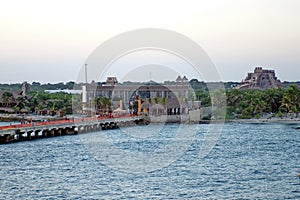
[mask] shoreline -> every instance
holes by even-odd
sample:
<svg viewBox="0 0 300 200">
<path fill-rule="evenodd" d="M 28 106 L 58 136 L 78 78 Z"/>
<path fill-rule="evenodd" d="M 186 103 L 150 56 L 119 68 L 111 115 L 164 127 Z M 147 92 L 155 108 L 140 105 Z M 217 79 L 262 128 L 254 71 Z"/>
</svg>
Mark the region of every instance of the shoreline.
<svg viewBox="0 0 300 200">
<path fill-rule="evenodd" d="M 274 117 L 274 118 L 265 119 L 267 118 L 250 119 L 235 119 L 225 120 L 225 123 L 229 123 L 231 122 L 238 123 L 242 123 L 263 124 L 274 123 L 291 124 L 300 124 L 300 118 L 281 118 Z"/>
<path fill-rule="evenodd" d="M 296 118 L 287 117 L 279 118 L 281 117 L 264 118 L 260 118 L 240 119 L 231 119 L 219 120 L 217 119 L 207 120 L 191 121 L 185 117 L 183 121 L 182 122 L 179 118 L 175 118 L 178 120 L 171 119 L 173 120 L 166 120 L 168 119 L 161 120 L 157 120 L 155 116 L 153 122 L 154 123 L 181 123 L 200 124 L 221 123 L 236 123 L 257 124 L 265 124 L 272 123 L 293 124 L 300 124 L 300 117 Z M 11 114 L 9 115 L 0 115 L 0 121 L 3 122 L 13 122 L 30 121 L 34 122 L 47 121 L 52 121 L 64 119 L 65 118 L 49 116 L 29 115 L 23 115 Z"/>
</svg>

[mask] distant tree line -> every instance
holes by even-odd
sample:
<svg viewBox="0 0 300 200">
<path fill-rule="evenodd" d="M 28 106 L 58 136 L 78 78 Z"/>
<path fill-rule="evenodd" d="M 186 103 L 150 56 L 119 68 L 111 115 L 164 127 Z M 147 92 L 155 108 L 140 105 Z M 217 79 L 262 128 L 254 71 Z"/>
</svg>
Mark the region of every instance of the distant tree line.
<svg viewBox="0 0 300 200">
<path fill-rule="evenodd" d="M 39 91 L 52 90 L 56 90 L 75 89 L 73 88 L 81 89 L 81 87 L 80 86 L 84 83 L 75 83 L 74 81 L 70 81 L 65 83 L 61 82 L 57 83 L 46 83 L 32 82 L 29 86 L 31 91 Z M 196 79 L 191 79 L 189 82 L 190 86 L 196 91 L 198 90 L 202 90 L 206 88 L 206 84 L 204 81 L 200 81 Z M 21 87 L 21 83 L 5 84 L 1 84 L 0 82 L 0 90 L 11 91 L 19 90 Z M 240 83 L 238 82 L 223 82 L 225 87 L 225 89 L 230 89 L 234 87 Z M 287 88 L 291 85 L 296 85 L 300 86 L 300 82 L 282 82 L 283 88 Z M 127 81 L 122 83 L 124 85 L 146 85 L 150 83 L 144 83 Z M 164 84 L 175 85 L 176 85 L 176 81 L 165 81 Z M 100 85 L 105 84 L 105 82 L 97 82 L 93 81 L 90 83 Z M 213 86 L 214 83 L 209 83 Z M 156 83 L 151 83 L 152 85 Z"/>
<path fill-rule="evenodd" d="M 29 85 L 31 91 L 39 91 L 52 90 L 56 90 L 73 89 L 75 85 L 75 82 L 71 81 L 70 81 L 66 83 L 61 82 L 57 83 L 48 83 L 42 84 L 38 82 L 33 82 L 30 84 Z M 22 84 L 20 83 L 15 83 L 11 84 L 0 84 L 0 90 L 11 91 L 21 90 L 20 89 Z"/>
<path fill-rule="evenodd" d="M 2 94 L 0 101 L 2 105 L 2 108 L 12 108 L 14 113 L 30 113 L 55 115 L 60 114 L 60 115 L 71 114 L 72 112 L 72 99 L 79 101 L 81 100 L 80 95 L 74 95 L 63 92 L 53 93 L 34 91 L 30 92 L 28 96 L 24 97 L 20 96 L 16 99 L 11 91 L 7 91 Z M 10 110 L 6 112 L 11 112 Z"/>
<path fill-rule="evenodd" d="M 269 117 L 280 117 L 287 116 L 287 114 L 291 114 L 292 116 L 297 117 L 300 111 L 300 89 L 294 85 L 290 85 L 288 88 L 278 89 L 270 89 L 262 91 L 256 90 L 231 90 L 227 91 L 227 117 L 230 118 L 236 117 L 241 118 L 258 118 L 265 114 L 269 114 Z"/>
<path fill-rule="evenodd" d="M 296 118 L 300 111 L 300 89 L 294 84 L 286 82 L 285 87 L 277 89 L 259 90 L 240 90 L 232 88 L 237 84 L 233 82 L 229 82 L 225 84 L 226 92 L 227 118 L 251 118 L 260 117 L 267 114 L 273 116 L 283 117 L 293 113 Z M 61 112 L 67 114 L 72 113 L 72 96 L 74 101 L 78 103 L 74 104 L 79 106 L 77 110 L 81 110 L 81 99 L 80 95 L 73 95 L 62 92 L 56 93 L 48 93 L 43 90 L 53 90 L 74 89 L 75 83 L 71 81 L 66 83 L 46 84 L 41 84 L 37 82 L 33 82 L 30 86 L 31 91 L 27 97 L 17 96 L 19 97 L 15 98 L 12 91 L 20 90 L 21 84 L 0 84 L 0 90 L 5 90 L 0 97 L 1 106 L 6 107 L 13 108 L 14 112 L 45 112 L 45 111 L 53 113 Z M 193 79 L 189 82 L 194 92 L 190 92 L 188 100 L 200 100 L 203 107 L 207 107 L 211 106 L 212 102 L 218 101 L 217 97 L 213 100 L 206 86 L 206 84 L 195 79 Z M 96 98 L 94 103 L 97 109 L 103 112 L 107 112 L 111 111 L 111 99 L 103 98 Z M 159 100 L 155 98 L 153 100 L 156 104 Z M 225 102 L 217 102 L 222 104 Z"/>
<path fill-rule="evenodd" d="M 265 115 L 272 117 L 282 117 L 290 115 L 294 117 L 298 117 L 300 110 L 300 88 L 295 85 L 291 85 L 287 88 L 285 88 L 262 90 L 248 90 L 230 89 L 226 90 L 226 94 L 227 116 L 228 119 L 239 118 L 259 118 Z M 211 95 L 207 89 L 203 89 L 195 91 L 196 100 L 201 100 L 203 107 L 211 106 Z"/>
</svg>

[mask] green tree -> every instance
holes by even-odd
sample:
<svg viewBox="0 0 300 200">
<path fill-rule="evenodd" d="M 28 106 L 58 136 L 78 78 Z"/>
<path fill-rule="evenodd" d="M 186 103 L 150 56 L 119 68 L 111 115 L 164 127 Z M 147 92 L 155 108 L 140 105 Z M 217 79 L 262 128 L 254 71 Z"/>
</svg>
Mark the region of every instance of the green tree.
<svg viewBox="0 0 300 200">
<path fill-rule="evenodd" d="M 158 97 L 155 97 L 154 100 L 155 104 L 159 104 L 160 100 Z"/>
<path fill-rule="evenodd" d="M 17 106 L 20 110 L 24 108 L 26 108 L 24 107 L 28 104 L 27 103 L 26 99 L 22 96 L 21 96 L 17 98 L 16 103 L 17 101 Z"/>
<path fill-rule="evenodd" d="M 210 93 L 207 91 L 203 89 L 197 91 L 195 91 L 196 99 L 196 100 L 200 100 L 202 105 L 202 106 L 207 107 L 211 106 L 211 100 Z"/>
<path fill-rule="evenodd" d="M 106 97 L 98 97 L 94 98 L 94 101 L 96 110 L 104 110 L 102 111 L 107 112 L 111 111 L 111 109 L 112 103 L 110 99 Z"/>
<path fill-rule="evenodd" d="M 14 102 L 15 100 L 12 93 L 7 91 L 3 93 L 2 96 L 2 100 L 5 106 L 8 107 L 8 105 Z"/>
<path fill-rule="evenodd" d="M 281 105 L 281 101 L 283 96 L 283 92 L 282 89 L 269 89 L 263 92 L 263 98 L 266 104 L 266 112 L 276 113 L 279 112 L 279 109 Z"/>
<path fill-rule="evenodd" d="M 218 89 L 219 90 L 215 90 L 211 92 L 211 97 L 212 105 L 217 107 L 221 107 L 226 106 L 226 94 L 224 90 Z"/>
<path fill-rule="evenodd" d="M 161 100 L 162 105 L 165 106 L 166 104 L 166 98 L 164 96 Z"/>
<path fill-rule="evenodd" d="M 296 87 L 296 85 L 292 85 L 284 92 L 283 97 L 281 102 L 281 106 L 286 109 L 286 113 L 296 113 L 297 115 L 298 116 L 300 108 L 300 92 L 299 88 Z"/>
</svg>

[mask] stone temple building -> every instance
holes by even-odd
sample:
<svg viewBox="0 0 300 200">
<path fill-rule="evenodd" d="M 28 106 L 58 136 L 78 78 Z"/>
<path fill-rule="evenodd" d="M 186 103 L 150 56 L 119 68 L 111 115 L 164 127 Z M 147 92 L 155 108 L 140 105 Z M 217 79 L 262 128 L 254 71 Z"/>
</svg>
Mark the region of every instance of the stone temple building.
<svg viewBox="0 0 300 200">
<path fill-rule="evenodd" d="M 279 88 L 281 84 L 280 80 L 277 79 L 276 75 L 274 70 L 270 70 L 264 69 L 261 67 L 256 67 L 253 73 L 248 73 L 248 74 L 245 80 L 243 80 L 239 86 L 236 88 L 241 89 L 256 89 L 263 90 L 273 88 Z"/>
</svg>

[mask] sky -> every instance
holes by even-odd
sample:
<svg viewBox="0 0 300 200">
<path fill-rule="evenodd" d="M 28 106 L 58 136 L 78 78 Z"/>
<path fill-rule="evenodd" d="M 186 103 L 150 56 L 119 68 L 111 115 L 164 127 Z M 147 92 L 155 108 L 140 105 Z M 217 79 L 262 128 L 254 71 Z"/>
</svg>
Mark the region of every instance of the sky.
<svg viewBox="0 0 300 200">
<path fill-rule="evenodd" d="M 300 1 L 296 0 L 198 0 L 180 1 L 158 0 L 144 1 L 138 0 L 116 1 L 96 1 L 88 0 L 82 1 L 46 0 L 42 1 L 34 0 L 0 0 L 0 83 L 13 83 L 26 81 L 31 82 L 36 81 L 44 83 L 51 82 L 66 82 L 76 80 L 81 68 L 86 62 L 88 57 L 99 45 L 113 37 L 124 32 L 144 28 L 157 28 L 171 30 L 184 35 L 194 41 L 202 47 L 214 63 L 223 81 L 240 81 L 257 66 L 275 70 L 278 78 L 283 81 L 300 81 L 300 65 Z M 171 73 L 161 73 L 156 71 L 160 65 L 149 67 L 152 72 L 139 76 L 145 79 L 175 79 L 177 74 L 187 75 L 188 79 L 193 78 L 194 72 L 182 64 L 181 69 Z M 148 60 L 135 69 L 129 69 L 139 73 L 143 71 L 143 67 L 153 64 Z M 129 73 L 117 75 L 120 80 L 134 79 Z M 166 64 L 168 68 L 173 69 L 172 63 L 179 66 L 180 60 L 176 63 L 172 62 Z M 122 61 L 130 67 L 130 63 L 126 58 Z M 115 75 L 113 70 L 107 75 Z M 137 58 L 139 54 L 130 56 Z"/>
</svg>

